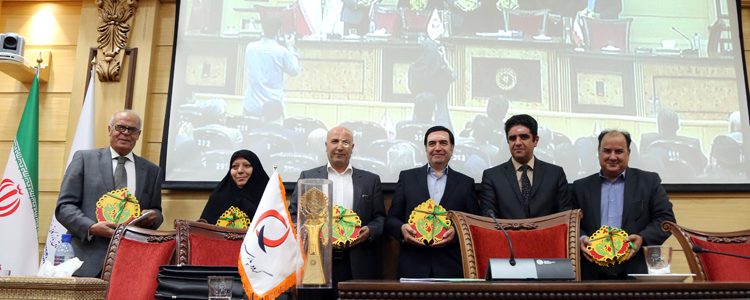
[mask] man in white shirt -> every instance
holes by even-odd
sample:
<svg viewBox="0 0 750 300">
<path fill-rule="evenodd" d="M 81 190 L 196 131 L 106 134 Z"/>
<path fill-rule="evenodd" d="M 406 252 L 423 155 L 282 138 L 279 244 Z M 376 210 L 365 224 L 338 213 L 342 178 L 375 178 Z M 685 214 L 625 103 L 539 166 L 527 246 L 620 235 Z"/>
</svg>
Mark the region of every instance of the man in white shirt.
<svg viewBox="0 0 750 300">
<path fill-rule="evenodd" d="M 379 246 L 376 242 L 383 232 L 383 226 L 385 218 L 385 210 L 380 177 L 373 173 L 352 167 L 350 161 L 355 144 L 352 133 L 349 129 L 340 126 L 329 129 L 325 144 L 328 161 L 326 165 L 304 171 L 300 174 L 299 179 L 312 178 L 325 178 L 333 181 L 333 188 L 332 205 L 340 205 L 354 211 L 360 218 L 362 225 L 358 238 L 345 249 L 334 249 L 332 272 L 334 291 L 336 284 L 340 281 L 355 279 L 378 279 L 382 277 Z M 291 199 L 290 212 L 295 215 L 297 211 L 297 190 L 295 190 Z"/>
<path fill-rule="evenodd" d="M 142 217 L 137 225 L 146 228 L 157 229 L 163 221 L 161 210 L 161 191 L 160 168 L 147 160 L 133 154 L 132 151 L 141 133 L 141 119 L 134 111 L 124 110 L 113 114 L 108 127 L 110 147 L 77 151 L 67 169 L 64 176 L 55 212 L 56 219 L 75 237 L 72 242 L 76 256 L 83 261 L 83 265 L 75 272 L 73 276 L 98 277 L 102 270 L 105 253 L 117 224 L 103 219 L 97 212 L 97 201 L 104 195 L 113 190 L 127 187 L 130 193 L 134 195 L 139 203 Z"/>
</svg>

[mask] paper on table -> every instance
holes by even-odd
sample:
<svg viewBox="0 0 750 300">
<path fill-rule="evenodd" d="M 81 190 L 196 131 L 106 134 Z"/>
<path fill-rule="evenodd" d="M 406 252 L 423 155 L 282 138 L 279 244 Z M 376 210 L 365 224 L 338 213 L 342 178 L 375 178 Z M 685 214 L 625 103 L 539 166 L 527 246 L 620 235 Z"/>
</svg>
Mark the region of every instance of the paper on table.
<svg viewBox="0 0 750 300">
<path fill-rule="evenodd" d="M 486 281 L 485 279 L 467 278 L 400 278 L 400 282 L 455 282 L 482 282 Z"/>
</svg>

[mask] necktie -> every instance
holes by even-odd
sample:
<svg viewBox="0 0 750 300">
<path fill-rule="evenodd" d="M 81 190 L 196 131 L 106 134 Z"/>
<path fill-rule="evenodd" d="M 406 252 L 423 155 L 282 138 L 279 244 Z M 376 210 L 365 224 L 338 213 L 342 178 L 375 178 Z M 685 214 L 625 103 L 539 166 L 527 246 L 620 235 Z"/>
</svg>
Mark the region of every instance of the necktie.
<svg viewBox="0 0 750 300">
<path fill-rule="evenodd" d="M 119 189 L 127 187 L 127 175 L 125 167 L 125 163 L 129 158 L 122 156 L 117 156 L 117 165 L 115 169 L 114 177 L 115 189 Z"/>
<path fill-rule="evenodd" d="M 529 166 L 524 164 L 521 168 L 522 173 L 521 178 L 521 193 L 522 199 L 524 206 L 528 207 L 529 203 L 529 199 L 531 187 L 530 180 L 528 176 L 528 171 L 527 173 Z"/>
</svg>

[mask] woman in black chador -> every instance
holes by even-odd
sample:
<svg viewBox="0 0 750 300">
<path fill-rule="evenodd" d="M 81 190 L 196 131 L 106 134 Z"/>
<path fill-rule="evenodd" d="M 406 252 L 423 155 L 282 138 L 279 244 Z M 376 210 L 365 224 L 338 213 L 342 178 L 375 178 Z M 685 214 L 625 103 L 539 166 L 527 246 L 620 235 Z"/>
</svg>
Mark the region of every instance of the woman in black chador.
<svg viewBox="0 0 750 300">
<path fill-rule="evenodd" d="M 200 218 L 208 223 L 226 227 L 239 228 L 247 228 L 255 213 L 269 178 L 256 154 L 248 150 L 239 150 L 232 155 L 230 161 L 230 170 L 212 193 L 202 213 Z"/>
</svg>

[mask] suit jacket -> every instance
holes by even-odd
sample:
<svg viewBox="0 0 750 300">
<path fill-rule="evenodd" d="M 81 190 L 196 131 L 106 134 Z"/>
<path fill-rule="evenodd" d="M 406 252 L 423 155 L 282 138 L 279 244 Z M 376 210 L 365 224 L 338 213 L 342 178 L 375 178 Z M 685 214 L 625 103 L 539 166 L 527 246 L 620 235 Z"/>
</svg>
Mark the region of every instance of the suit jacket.
<svg viewBox="0 0 750 300">
<path fill-rule="evenodd" d="M 349 254 L 351 266 L 351 272 L 353 279 L 382 279 L 382 267 L 380 263 L 380 246 L 377 242 L 383 231 L 385 216 L 385 209 L 381 185 L 380 177 L 373 173 L 363 170 L 352 168 L 353 199 L 352 210 L 356 212 L 362 222 L 362 226 L 368 226 L 370 235 L 367 241 L 349 249 Z M 312 178 L 328 178 L 327 166 L 322 166 L 301 172 L 299 179 Z M 292 214 L 296 214 L 297 208 L 297 189 L 294 190 L 290 203 Z"/>
<path fill-rule="evenodd" d="M 521 193 L 515 169 L 511 160 L 484 171 L 479 194 L 479 200 L 481 208 L 483 214 L 489 216 L 489 211 L 493 211 L 496 217 L 506 219 L 519 219 L 543 216 L 571 209 L 573 205 L 568 192 L 568 185 L 565 174 L 562 168 L 556 165 L 550 164 L 535 158 L 533 174 L 533 182 L 531 187 L 528 213 L 522 202 Z"/>
<path fill-rule="evenodd" d="M 55 216 L 60 223 L 67 228 L 68 232 L 77 237 L 72 243 L 76 256 L 85 263 L 73 274 L 76 276 L 95 277 L 102 271 L 104 258 L 110 239 L 94 235 L 89 241 L 88 236 L 89 227 L 97 222 L 96 215 L 96 203 L 101 196 L 115 188 L 114 183 L 111 152 L 109 147 L 97 149 L 77 151 L 67 169 L 62 182 L 58 201 L 55 210 Z M 150 209 L 158 211 L 158 219 L 151 229 L 157 229 L 163 221 L 161 213 L 161 179 L 160 168 L 152 163 L 140 157 L 134 155 L 134 161 L 136 173 L 136 197 L 139 202 L 141 210 Z"/>
<path fill-rule="evenodd" d="M 343 0 L 343 5 L 341 13 L 341 22 L 348 24 L 354 24 L 355 26 L 359 26 L 366 22 L 366 26 L 369 26 L 369 13 L 370 7 L 359 6 L 357 0 Z M 360 36 L 365 34 L 363 32 L 359 32 Z"/>
<path fill-rule="evenodd" d="M 625 173 L 624 204 L 621 228 L 629 234 L 637 234 L 643 238 L 643 246 L 661 245 L 671 234 L 664 231 L 659 226 L 664 221 L 676 222 L 671 203 L 667 194 L 661 184 L 661 179 L 657 173 L 649 172 L 634 168 L 627 168 Z M 572 193 L 576 207 L 582 208 L 581 235 L 590 235 L 601 227 L 601 187 L 602 179 L 598 173 L 578 180 L 573 183 Z M 583 259 L 581 267 L 582 279 L 595 279 L 619 277 L 624 278 L 627 274 L 640 273 L 647 273 L 647 269 L 642 251 L 639 250 L 635 256 L 622 264 L 607 268 L 600 267 Z"/>
<path fill-rule="evenodd" d="M 434 248 L 426 246 L 416 246 L 402 242 L 399 258 L 399 277 L 463 277 L 460 249 L 455 237 L 454 241 L 441 248 Z M 427 183 L 427 164 L 425 166 L 407 170 L 401 172 L 392 199 L 392 203 L 386 221 L 386 230 L 399 241 L 403 241 L 403 236 L 401 232 L 401 226 L 406 223 L 411 212 L 420 204 L 430 198 Z M 445 209 L 477 214 L 479 209 L 474 192 L 474 180 L 454 169 L 448 169 L 446 187 L 440 203 Z"/>
</svg>

